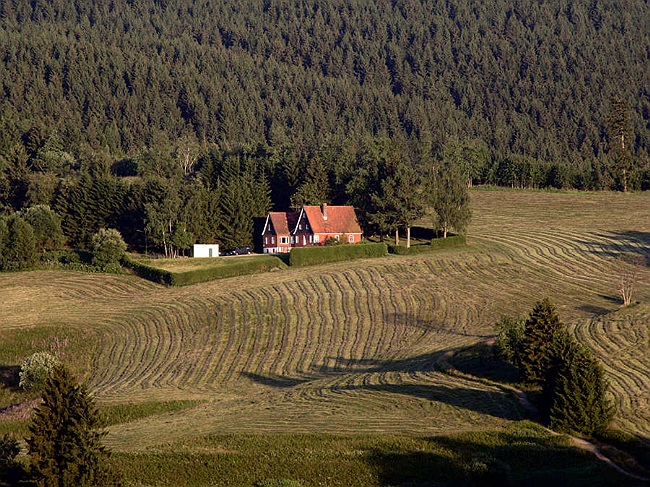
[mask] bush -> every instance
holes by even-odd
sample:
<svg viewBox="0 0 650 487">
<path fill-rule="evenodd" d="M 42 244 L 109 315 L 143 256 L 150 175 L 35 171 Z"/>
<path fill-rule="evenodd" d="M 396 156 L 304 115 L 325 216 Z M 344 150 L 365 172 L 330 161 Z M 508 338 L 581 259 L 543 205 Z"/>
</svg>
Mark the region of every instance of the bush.
<svg viewBox="0 0 650 487">
<path fill-rule="evenodd" d="M 260 272 L 267 272 L 285 265 L 281 260 L 274 256 L 267 255 L 245 260 L 233 259 L 226 264 L 207 268 L 201 268 L 185 272 L 175 273 L 135 261 L 128 257 L 123 258 L 123 265 L 132 270 L 139 276 L 153 282 L 169 286 L 183 286 L 225 278 L 254 274 Z"/>
<path fill-rule="evenodd" d="M 46 352 L 37 352 L 24 360 L 21 366 L 19 386 L 26 390 L 33 391 L 39 391 L 43 390 L 47 379 L 51 377 L 55 369 L 60 363 L 57 357 Z"/>
<path fill-rule="evenodd" d="M 469 485 L 484 486 L 504 487 L 512 485 L 511 470 L 509 465 L 497 459 L 485 454 L 478 454 L 466 465 L 466 473 L 469 478 Z"/>
<path fill-rule="evenodd" d="M 100 229 L 92 238 L 92 252 L 93 256 L 92 260 L 93 264 L 105 270 L 110 269 L 119 264 L 120 260 L 124 257 L 127 246 L 118 230 L 112 229 Z"/>
<path fill-rule="evenodd" d="M 25 471 L 22 465 L 17 458 L 21 450 L 19 442 L 15 437 L 5 434 L 0 437 L 0 485 L 18 485 L 20 480 L 25 476 Z"/>
<path fill-rule="evenodd" d="M 502 317 L 496 326 L 497 334 L 497 346 L 500 356 L 505 360 L 517 367 L 521 367 L 521 363 L 523 351 L 525 318 Z"/>
<path fill-rule="evenodd" d="M 313 247 L 293 248 L 290 253 L 290 266 L 294 267 L 298 267 L 350 260 L 361 258 L 371 258 L 385 256 L 389 252 L 386 243 L 375 243 L 377 244 L 363 243 L 365 244 Z"/>
</svg>

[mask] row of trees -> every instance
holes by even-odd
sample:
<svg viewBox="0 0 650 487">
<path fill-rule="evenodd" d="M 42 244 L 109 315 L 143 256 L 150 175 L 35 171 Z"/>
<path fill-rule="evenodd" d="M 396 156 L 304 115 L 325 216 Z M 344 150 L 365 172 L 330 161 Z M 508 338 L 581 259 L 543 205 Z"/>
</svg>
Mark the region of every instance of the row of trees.
<svg viewBox="0 0 650 487">
<path fill-rule="evenodd" d="M 503 318 L 498 326 L 499 336 L 498 343 L 503 356 L 518 368 L 524 381 L 541 388 L 540 412 L 543 421 L 556 431 L 575 432 L 592 435 L 604 432 L 614 416 L 615 408 L 608 394 L 608 386 L 603 368 L 592 352 L 577 342 L 569 333 L 557 314 L 555 308 L 547 298 L 536 304 L 528 317 L 524 319 Z"/>
<path fill-rule="evenodd" d="M 400 144 L 388 138 L 330 138 L 313 147 L 291 145 L 278 152 L 263 146 L 234 152 L 216 150 L 155 154 L 151 150 L 138 157 L 113 161 L 95 155 L 79 161 L 71 159 L 70 170 L 44 173 L 32 166 L 12 166 L 5 172 L 6 190 L 0 193 L 0 203 L 10 217 L 6 219 L 5 248 L 25 252 L 25 262 L 15 267 L 30 267 L 37 250 L 59 249 L 64 238 L 70 247 L 92 250 L 92 236 L 104 228 L 116 228 L 132 248 L 163 253 L 167 256 L 177 256 L 196 242 L 219 243 L 225 249 L 253 244 L 253 219 L 266 216 L 270 209 L 286 210 L 308 204 L 351 204 L 355 206 L 365 233 L 383 235 L 407 228 L 429 208 L 435 209 L 435 221 L 444 237 L 450 229 L 462 232 L 469 218 L 465 169 L 451 156 L 436 153 L 419 143 Z M 42 213 L 52 220 L 47 235 L 51 242 L 44 242 L 43 230 L 35 229 L 38 242 L 31 243 L 14 236 L 23 222 L 43 226 L 33 215 Z M 8 252 L 7 261 L 17 262 Z M 481 163 L 479 156 L 471 162 Z"/>
</svg>

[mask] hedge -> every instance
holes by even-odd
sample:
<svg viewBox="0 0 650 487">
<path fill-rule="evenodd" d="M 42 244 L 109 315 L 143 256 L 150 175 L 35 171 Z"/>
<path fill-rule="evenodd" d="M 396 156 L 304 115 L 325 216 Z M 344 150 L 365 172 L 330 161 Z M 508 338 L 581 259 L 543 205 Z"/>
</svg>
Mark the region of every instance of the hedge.
<svg viewBox="0 0 650 487">
<path fill-rule="evenodd" d="M 268 272 L 274 269 L 283 268 L 286 266 L 281 260 L 273 256 L 260 256 L 253 260 L 240 261 L 235 257 L 226 265 L 222 265 L 214 267 L 197 269 L 180 273 L 171 273 L 171 286 L 183 286 L 225 278 L 254 274 L 255 273 Z"/>
<path fill-rule="evenodd" d="M 208 268 L 201 268 L 189 271 L 176 273 L 172 272 L 135 261 L 129 258 L 123 259 L 123 265 L 134 271 L 138 276 L 153 282 L 169 286 L 184 286 L 223 278 L 241 276 L 261 272 L 267 272 L 273 269 L 286 267 L 285 265 L 279 258 L 272 256 L 261 256 L 253 260 L 242 261 L 237 258 L 232 258 L 232 260 L 226 264 Z"/>
<path fill-rule="evenodd" d="M 133 260 L 127 256 L 122 258 L 122 264 L 126 267 L 132 270 L 135 274 L 144 279 L 146 279 L 156 283 L 170 286 L 173 285 L 173 280 L 172 273 L 168 271 L 150 266 Z"/>
<path fill-rule="evenodd" d="M 385 256 L 389 252 L 386 243 L 361 243 L 363 244 L 310 247 L 292 248 L 289 259 L 291 267 L 299 267 L 364 258 L 371 258 Z"/>
<path fill-rule="evenodd" d="M 440 249 L 466 244 L 466 237 L 463 235 L 455 235 L 447 238 L 435 238 L 431 240 L 429 244 L 415 245 L 408 248 L 404 246 L 388 245 L 388 249 L 389 253 L 399 255 L 411 255 L 434 251 Z"/>
</svg>

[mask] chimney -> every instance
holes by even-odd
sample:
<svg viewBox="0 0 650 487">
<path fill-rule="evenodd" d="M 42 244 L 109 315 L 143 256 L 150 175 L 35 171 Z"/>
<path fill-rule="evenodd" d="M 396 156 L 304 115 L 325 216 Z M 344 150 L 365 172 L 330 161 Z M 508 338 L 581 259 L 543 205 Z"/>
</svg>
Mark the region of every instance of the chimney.
<svg viewBox="0 0 650 487">
<path fill-rule="evenodd" d="M 321 211 L 323 216 L 323 219 L 326 220 L 328 219 L 327 214 L 327 203 L 322 203 L 321 207 Z"/>
</svg>

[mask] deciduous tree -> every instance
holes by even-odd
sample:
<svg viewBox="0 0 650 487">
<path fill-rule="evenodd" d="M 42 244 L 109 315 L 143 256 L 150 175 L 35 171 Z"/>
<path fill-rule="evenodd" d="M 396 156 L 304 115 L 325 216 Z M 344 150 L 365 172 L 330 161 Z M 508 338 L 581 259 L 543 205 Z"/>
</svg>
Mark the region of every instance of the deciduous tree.
<svg viewBox="0 0 650 487">
<path fill-rule="evenodd" d="M 431 205 L 435 212 L 438 227 L 442 230 L 444 239 L 452 228 L 458 233 L 463 233 L 471 218 L 471 211 L 469 207 L 469 196 L 465 179 L 456 166 L 444 161 L 442 165 L 432 174 L 428 192 Z"/>
</svg>

